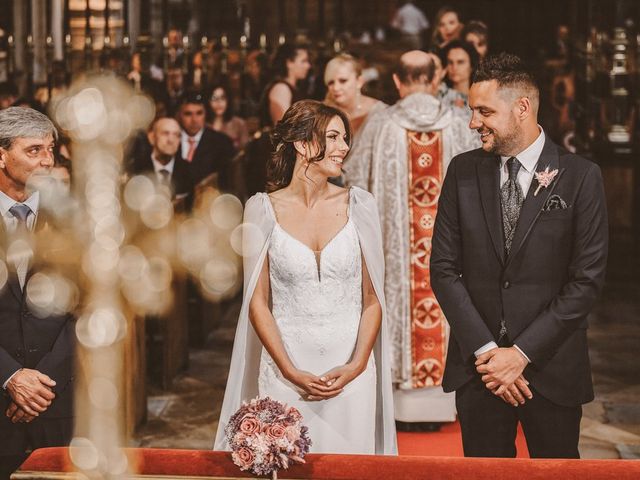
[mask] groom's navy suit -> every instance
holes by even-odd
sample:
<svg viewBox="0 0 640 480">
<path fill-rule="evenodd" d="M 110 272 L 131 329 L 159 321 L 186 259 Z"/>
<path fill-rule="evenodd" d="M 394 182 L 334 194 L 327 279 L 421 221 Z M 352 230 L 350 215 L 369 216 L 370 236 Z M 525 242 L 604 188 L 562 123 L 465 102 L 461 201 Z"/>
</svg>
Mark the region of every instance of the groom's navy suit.
<svg viewBox="0 0 640 480">
<path fill-rule="evenodd" d="M 549 186 L 538 189 L 539 184 L 534 178 L 522 206 L 510 253 L 505 255 L 500 196 L 500 157 L 480 149 L 464 153 L 454 158 L 448 170 L 439 201 L 431 258 L 431 279 L 433 289 L 451 327 L 451 333 L 443 384 L 444 390 L 462 392 L 466 388 L 485 389 L 476 370 L 474 352 L 492 341 L 498 342 L 501 320 L 506 322 L 507 336 L 499 346 L 517 345 L 531 361 L 522 374 L 530 382 L 536 403 L 540 396 L 551 405 L 574 410 L 594 398 L 587 346 L 587 317 L 603 285 L 608 247 L 607 217 L 601 174 L 597 165 L 560 148 L 547 138 L 535 171 L 558 169 L 558 173 Z M 494 395 L 495 408 L 512 408 Z"/>
</svg>

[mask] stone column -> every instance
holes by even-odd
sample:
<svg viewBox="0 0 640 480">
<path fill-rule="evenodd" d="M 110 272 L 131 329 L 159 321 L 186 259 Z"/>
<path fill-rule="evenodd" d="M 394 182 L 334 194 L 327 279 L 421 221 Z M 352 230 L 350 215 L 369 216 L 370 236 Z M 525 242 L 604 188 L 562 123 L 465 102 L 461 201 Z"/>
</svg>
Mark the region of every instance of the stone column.
<svg viewBox="0 0 640 480">
<path fill-rule="evenodd" d="M 27 4 L 24 0 L 13 0 L 13 19 L 14 41 L 14 78 L 19 90 L 21 96 L 26 94 L 28 85 L 26 72 L 27 67 Z"/>
<path fill-rule="evenodd" d="M 50 29 L 53 42 L 53 61 L 63 61 L 64 59 L 64 0 L 52 0 L 51 7 L 51 25 Z"/>
<path fill-rule="evenodd" d="M 131 50 L 134 51 L 135 49 L 138 37 L 140 34 L 140 30 L 141 4 L 140 0 L 129 0 L 127 5 L 128 11 L 127 22 L 128 34 L 130 41 Z"/>
<path fill-rule="evenodd" d="M 153 40 L 153 49 L 154 53 L 153 57 L 153 61 L 155 61 L 159 54 L 163 53 L 163 37 L 168 33 L 164 30 L 163 19 L 163 0 L 150 0 L 150 12 L 148 13 L 150 16 L 150 29 L 151 37 Z"/>
<path fill-rule="evenodd" d="M 306 31 L 307 27 L 307 18 L 306 0 L 298 0 L 298 8 L 297 31 Z"/>
<path fill-rule="evenodd" d="M 326 37 L 325 26 L 325 0 L 318 0 L 317 5 L 318 3 L 318 10 L 317 33 L 317 39 L 323 39 Z"/>
<path fill-rule="evenodd" d="M 32 80 L 35 85 L 42 85 L 47 83 L 46 37 L 47 35 L 47 20 L 46 16 L 47 10 L 46 0 L 31 0 L 31 19 L 33 43 L 33 71 Z"/>
</svg>

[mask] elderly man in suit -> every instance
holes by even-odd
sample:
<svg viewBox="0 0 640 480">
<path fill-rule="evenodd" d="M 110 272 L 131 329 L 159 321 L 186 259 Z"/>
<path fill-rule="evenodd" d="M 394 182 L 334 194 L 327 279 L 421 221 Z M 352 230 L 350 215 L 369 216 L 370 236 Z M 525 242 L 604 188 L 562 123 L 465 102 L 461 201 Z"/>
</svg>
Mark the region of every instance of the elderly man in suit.
<svg viewBox="0 0 640 480">
<path fill-rule="evenodd" d="M 0 262 L 7 277 L 0 292 L 0 383 L 2 387 L 0 406 L 4 414 L 0 419 L 0 478 L 6 478 L 21 462 L 30 450 L 42 447 L 67 445 L 72 435 L 74 358 L 75 354 L 75 336 L 73 318 L 68 314 L 44 314 L 40 311 L 33 311 L 26 299 L 26 284 L 34 272 L 30 256 L 8 256 Z M 30 108 L 12 107 L 0 112 L 0 215 L 0 237 L 3 255 L 14 240 L 39 226 L 43 221 L 39 193 L 28 186 L 35 177 L 48 176 L 54 164 L 53 148 L 57 133 L 51 121 L 44 115 Z"/>
<path fill-rule="evenodd" d="M 149 174 L 160 184 L 164 184 L 171 188 L 172 196 L 179 198 L 188 196 L 192 192 L 192 188 L 188 163 L 183 160 L 177 155 L 181 142 L 181 127 L 175 119 L 167 117 L 162 117 L 155 120 L 148 133 L 147 138 L 152 151 L 143 151 L 132 159 L 130 170 L 131 174 Z"/>
<path fill-rule="evenodd" d="M 516 425 L 521 422 L 531 457 L 579 458 L 578 444 L 582 405 L 594 399 L 587 345 L 587 317 L 604 283 L 608 244 L 607 219 L 602 179 L 598 166 L 555 145 L 537 123 L 539 89 L 518 56 L 503 54 L 486 59 L 477 71 L 468 101 L 473 113 L 470 127 L 479 132 L 483 148 L 456 156 L 449 167 L 439 202 L 431 258 L 431 279 L 434 290 L 452 329 L 443 385 L 446 391 L 455 391 L 465 456 L 515 457 Z"/>
<path fill-rule="evenodd" d="M 196 185 L 213 173 L 218 173 L 219 188 L 228 189 L 230 182 L 229 178 L 231 162 L 235 154 L 232 140 L 226 135 L 206 127 L 205 123 L 206 115 L 205 102 L 201 94 L 189 94 L 183 100 L 178 113 L 178 120 L 182 128 L 181 147 L 179 151 L 180 158 L 189 163 L 192 183 Z"/>
</svg>

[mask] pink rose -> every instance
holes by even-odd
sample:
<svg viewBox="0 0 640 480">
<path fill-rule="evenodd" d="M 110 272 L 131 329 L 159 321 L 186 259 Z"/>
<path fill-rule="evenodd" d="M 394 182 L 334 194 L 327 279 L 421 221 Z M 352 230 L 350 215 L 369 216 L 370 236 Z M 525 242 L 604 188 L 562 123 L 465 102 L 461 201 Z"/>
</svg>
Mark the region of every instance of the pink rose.
<svg viewBox="0 0 640 480">
<path fill-rule="evenodd" d="M 240 424 L 239 429 L 241 432 L 247 436 L 249 436 L 258 431 L 260 427 L 260 423 L 255 417 L 247 415 L 243 419 Z"/>
<path fill-rule="evenodd" d="M 294 420 L 297 421 L 302 420 L 302 416 L 298 409 L 294 407 L 289 407 L 287 410 L 286 414 Z"/>
<path fill-rule="evenodd" d="M 285 437 L 286 430 L 281 424 L 275 423 L 270 425 L 269 425 L 266 431 L 267 437 L 271 440 L 277 440 Z"/>
<path fill-rule="evenodd" d="M 254 459 L 254 454 L 249 448 L 243 447 L 238 450 L 232 453 L 232 459 L 236 465 L 240 467 L 242 471 L 248 469 L 252 466 Z"/>
</svg>

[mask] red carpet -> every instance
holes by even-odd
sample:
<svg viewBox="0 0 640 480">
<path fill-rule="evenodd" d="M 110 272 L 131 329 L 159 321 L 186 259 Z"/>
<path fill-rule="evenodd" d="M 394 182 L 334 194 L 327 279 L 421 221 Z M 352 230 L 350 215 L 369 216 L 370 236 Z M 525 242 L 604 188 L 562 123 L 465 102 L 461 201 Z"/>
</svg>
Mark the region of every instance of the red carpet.
<svg viewBox="0 0 640 480">
<path fill-rule="evenodd" d="M 439 432 L 398 432 L 398 446 L 400 455 L 421 456 L 446 456 L 463 457 L 463 452 L 459 422 L 444 424 Z M 517 458 L 529 458 L 526 442 L 522 431 L 519 425 L 518 430 L 518 435 L 516 440 L 517 454 Z"/>
</svg>

